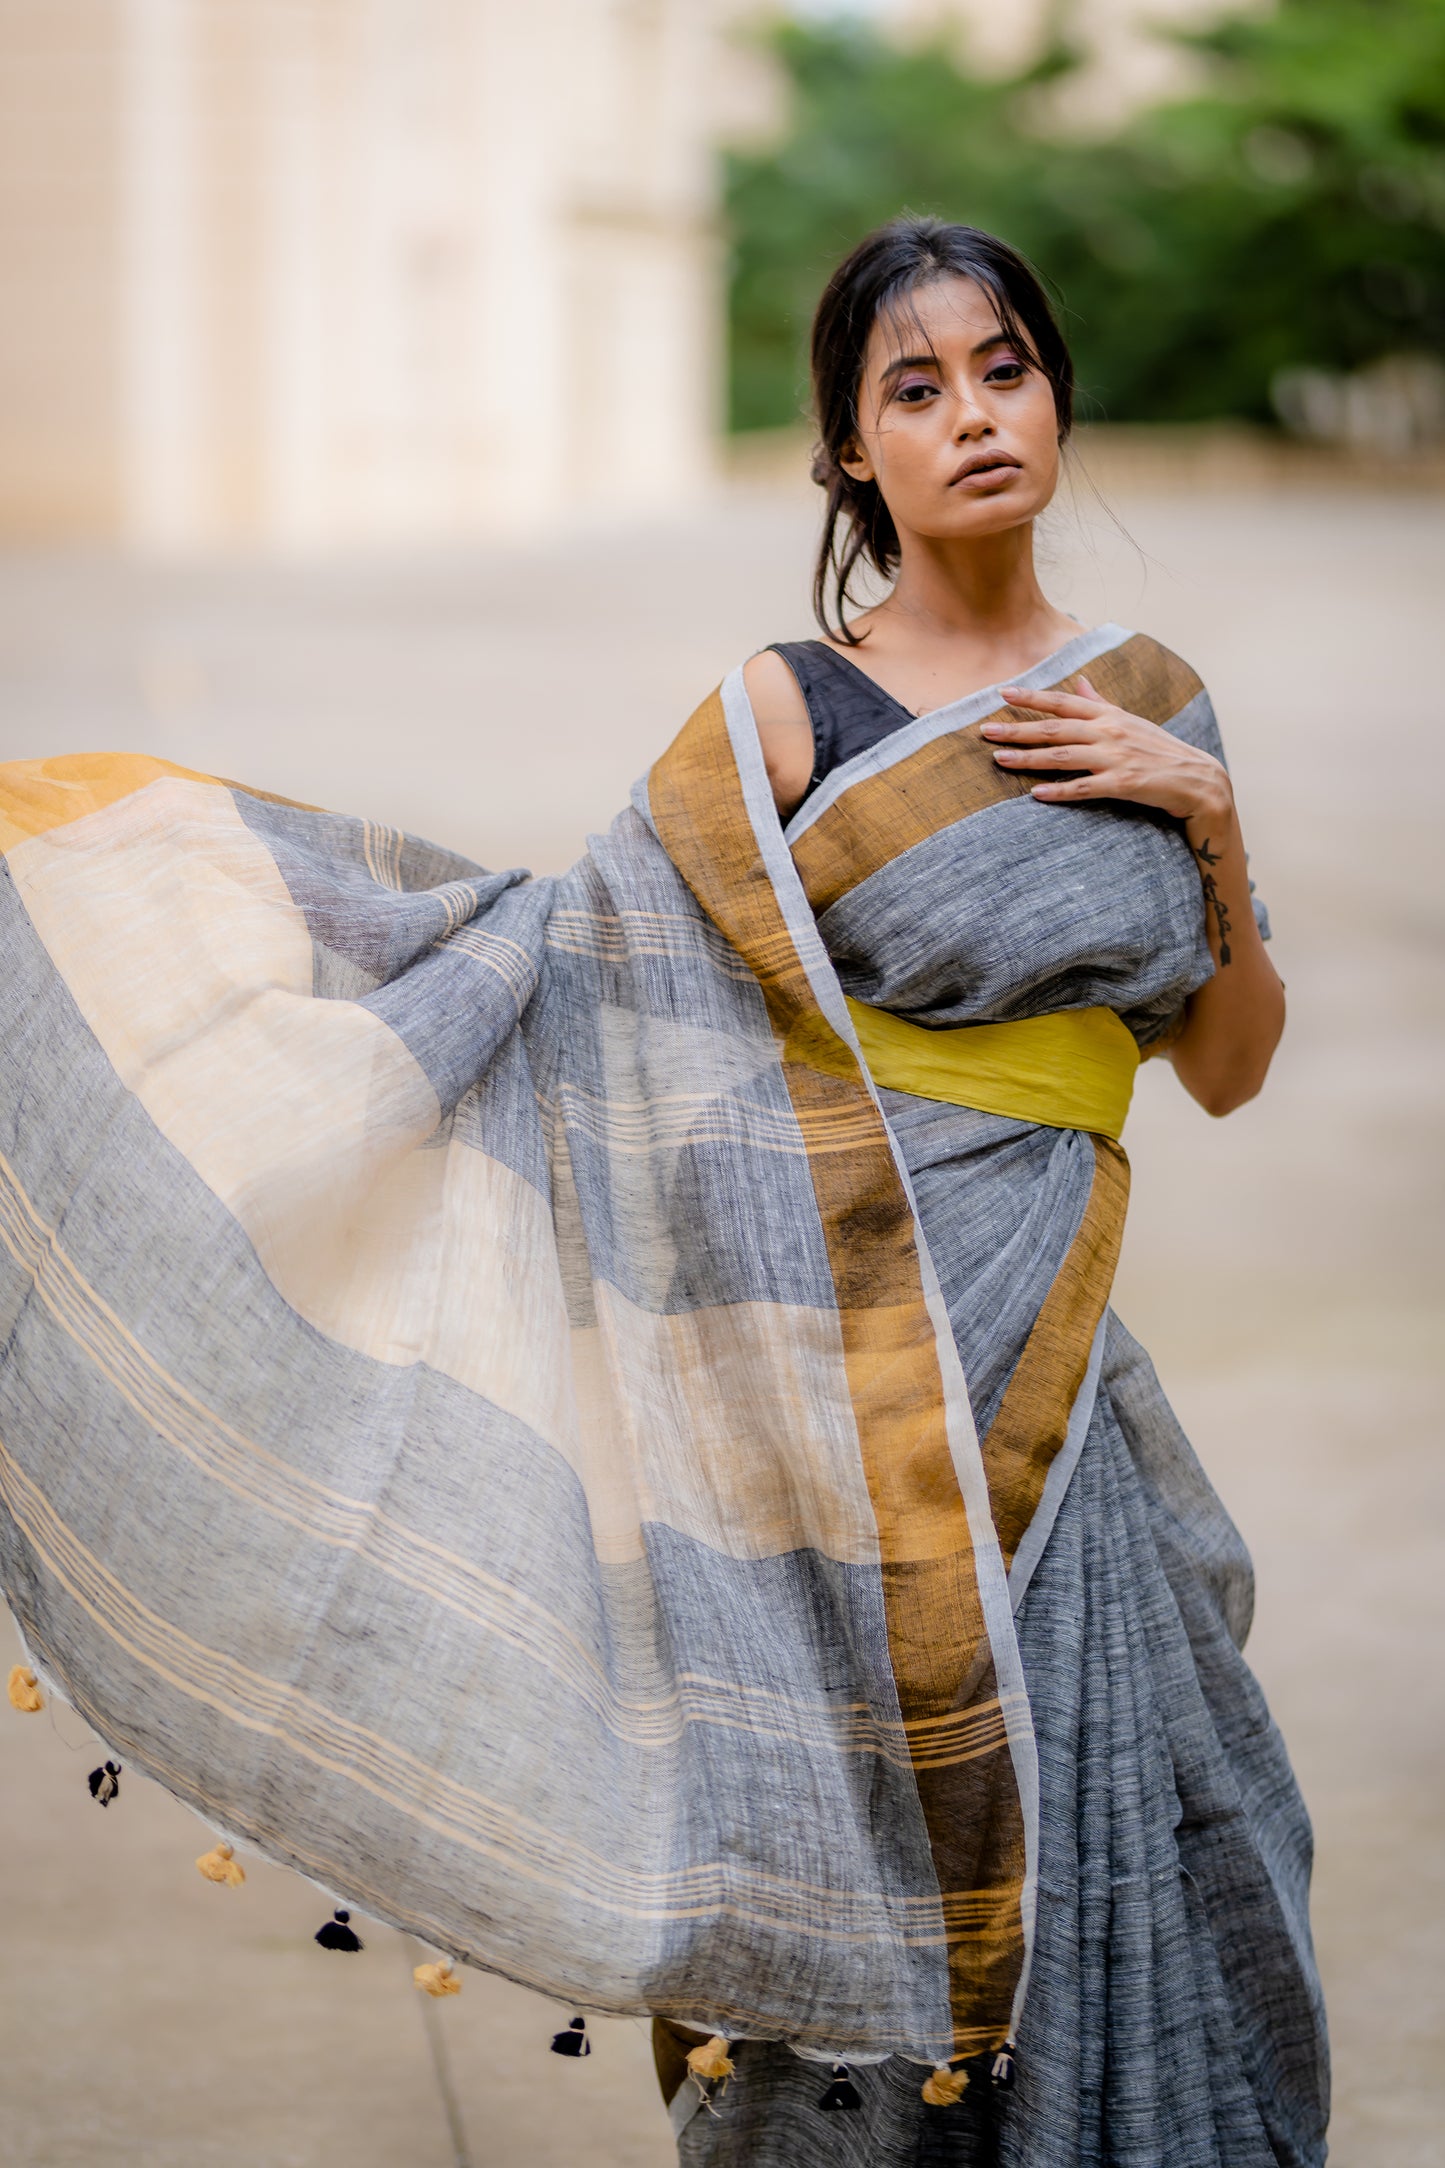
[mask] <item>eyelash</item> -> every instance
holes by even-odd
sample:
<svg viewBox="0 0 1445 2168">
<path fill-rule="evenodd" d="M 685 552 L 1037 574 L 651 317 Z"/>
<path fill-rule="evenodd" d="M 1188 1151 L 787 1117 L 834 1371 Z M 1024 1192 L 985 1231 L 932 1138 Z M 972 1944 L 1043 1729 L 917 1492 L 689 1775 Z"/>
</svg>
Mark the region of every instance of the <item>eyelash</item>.
<svg viewBox="0 0 1445 2168">
<path fill-rule="evenodd" d="M 993 364 L 985 375 L 984 382 L 1017 383 L 1027 373 L 1027 365 L 1016 357 L 1009 357 Z M 898 403 L 921 405 L 927 401 L 909 398 L 908 394 L 916 392 L 936 393 L 940 387 L 930 381 L 922 379 L 900 386 L 894 395 Z M 998 373 L 1004 370 L 1015 372 L 1011 376 L 1003 377 Z"/>
</svg>

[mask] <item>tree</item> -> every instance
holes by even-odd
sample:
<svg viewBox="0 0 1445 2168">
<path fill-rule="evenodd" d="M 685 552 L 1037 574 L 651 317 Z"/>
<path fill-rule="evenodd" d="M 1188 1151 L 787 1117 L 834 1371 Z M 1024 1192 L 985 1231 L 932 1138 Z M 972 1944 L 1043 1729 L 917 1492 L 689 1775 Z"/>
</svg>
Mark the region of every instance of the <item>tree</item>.
<svg viewBox="0 0 1445 2168">
<path fill-rule="evenodd" d="M 1027 75 L 1003 84 L 969 80 L 943 47 L 896 49 L 855 24 L 786 25 L 775 47 L 793 88 L 793 127 L 776 151 L 730 159 L 728 195 L 734 247 L 731 320 L 733 425 L 753 428 L 796 418 L 806 397 L 806 323 L 829 268 L 860 234 L 906 207 L 964 219 L 996 229 L 1038 263 L 1061 296 L 1087 403 L 1112 418 L 1271 417 L 1270 383 L 1286 367 L 1353 368 L 1400 349 L 1445 354 L 1445 0 L 1283 0 L 1273 13 L 1233 18 L 1187 41 L 1209 64 L 1208 92 L 1150 110 L 1103 145 L 1064 140 L 1029 123 L 1048 82 L 1075 64 L 1060 48 Z"/>
</svg>

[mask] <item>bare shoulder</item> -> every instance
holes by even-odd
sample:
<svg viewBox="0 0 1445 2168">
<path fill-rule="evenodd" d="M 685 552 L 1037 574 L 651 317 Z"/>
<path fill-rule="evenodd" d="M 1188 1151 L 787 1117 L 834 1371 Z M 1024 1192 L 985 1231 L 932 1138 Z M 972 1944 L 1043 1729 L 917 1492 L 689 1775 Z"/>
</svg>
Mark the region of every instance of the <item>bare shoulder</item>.
<svg viewBox="0 0 1445 2168">
<path fill-rule="evenodd" d="M 765 649 L 745 663 L 743 673 L 774 798 L 781 815 L 786 818 L 801 801 L 812 775 L 814 756 L 812 728 L 805 700 L 794 674 L 780 654 Z"/>
<path fill-rule="evenodd" d="M 761 730 L 765 724 L 777 723 L 810 726 L 806 704 L 794 673 L 782 656 L 768 648 L 752 656 L 744 666 L 743 677 L 755 718 Z"/>
</svg>

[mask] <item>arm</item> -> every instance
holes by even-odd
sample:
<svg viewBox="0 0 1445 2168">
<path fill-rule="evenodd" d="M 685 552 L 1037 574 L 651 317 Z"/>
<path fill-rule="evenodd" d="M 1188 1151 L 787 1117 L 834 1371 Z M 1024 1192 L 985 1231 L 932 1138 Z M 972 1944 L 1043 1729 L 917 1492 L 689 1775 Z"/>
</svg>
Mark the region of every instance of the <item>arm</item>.
<svg viewBox="0 0 1445 2168">
<path fill-rule="evenodd" d="M 1267 955 L 1251 909 L 1243 843 L 1229 775 L 1220 762 L 1151 723 L 1102 700 L 1083 677 L 1078 695 L 1005 688 L 1005 697 L 1043 714 L 1041 723 L 992 720 L 981 727 L 1001 765 L 1017 769 L 1085 771 L 1061 781 L 1035 784 L 1032 795 L 1046 802 L 1074 803 L 1109 797 L 1154 806 L 1179 818 L 1200 873 L 1214 975 L 1188 1002 L 1184 1029 L 1169 1051 L 1184 1088 L 1212 1115 L 1223 1116 L 1259 1093 L 1284 1025 L 1284 989 Z"/>
<path fill-rule="evenodd" d="M 815 754 L 811 722 L 799 684 L 784 659 L 768 649 L 752 657 L 743 668 L 744 683 L 752 706 L 767 772 L 781 820 L 786 821 L 801 802 L 812 776 Z"/>
<path fill-rule="evenodd" d="M 1216 968 L 1214 976 L 1188 998 L 1185 1027 L 1168 1051 L 1178 1076 L 1192 1096 L 1211 1114 L 1222 1117 L 1260 1092 L 1285 1023 L 1285 990 L 1267 954 L 1251 908 L 1244 845 L 1231 790 L 1218 818 L 1196 813 L 1185 821 L 1185 835 L 1199 867 L 1205 895 L 1207 933 Z"/>
</svg>

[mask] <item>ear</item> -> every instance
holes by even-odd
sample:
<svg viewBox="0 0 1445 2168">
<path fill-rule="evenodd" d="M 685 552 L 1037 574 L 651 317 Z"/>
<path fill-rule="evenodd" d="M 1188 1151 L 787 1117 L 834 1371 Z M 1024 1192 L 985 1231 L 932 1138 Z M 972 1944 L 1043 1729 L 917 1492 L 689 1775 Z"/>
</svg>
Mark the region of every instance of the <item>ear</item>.
<svg viewBox="0 0 1445 2168">
<path fill-rule="evenodd" d="M 850 438 L 838 456 L 838 466 L 855 482 L 876 482 L 877 478 L 872 462 L 856 438 Z"/>
</svg>

